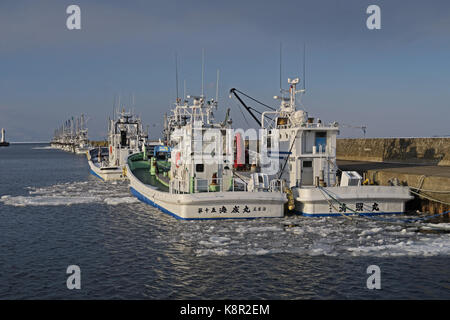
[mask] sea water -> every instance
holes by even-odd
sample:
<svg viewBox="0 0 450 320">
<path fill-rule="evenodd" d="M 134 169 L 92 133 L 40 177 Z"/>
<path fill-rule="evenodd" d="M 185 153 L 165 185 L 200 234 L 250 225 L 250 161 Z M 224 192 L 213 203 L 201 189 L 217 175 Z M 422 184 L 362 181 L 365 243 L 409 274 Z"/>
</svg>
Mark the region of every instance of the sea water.
<svg viewBox="0 0 450 320">
<path fill-rule="evenodd" d="M 366 218 L 346 219 L 342 217 L 314 218 L 295 216 L 274 219 L 191 221 L 177 220 L 138 200 L 131 195 L 126 181 L 104 182 L 89 174 L 86 157 L 52 149 L 47 144 L 14 144 L 6 148 L 0 148 L 0 299 L 413 299 L 450 299 L 450 242 L 449 223 L 438 223 L 441 232 L 421 232 L 414 226 L 391 224 L 381 220 Z M 66 270 L 69 265 L 78 265 L 81 271 L 81 290 L 69 290 L 66 285 L 67 277 Z M 374 264 L 380 267 L 381 290 L 367 289 L 367 267 Z M 437 224 L 422 223 L 431 228 Z"/>
</svg>

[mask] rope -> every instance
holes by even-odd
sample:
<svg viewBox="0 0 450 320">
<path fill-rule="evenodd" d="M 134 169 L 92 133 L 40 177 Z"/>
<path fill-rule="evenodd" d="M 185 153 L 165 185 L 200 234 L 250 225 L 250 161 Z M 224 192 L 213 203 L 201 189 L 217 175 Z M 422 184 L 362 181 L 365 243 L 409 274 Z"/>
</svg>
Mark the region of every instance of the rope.
<svg viewBox="0 0 450 320">
<path fill-rule="evenodd" d="M 436 217 L 450 213 L 450 210 L 448 211 L 436 214 L 429 216 L 422 217 L 409 219 L 405 219 L 405 221 L 421 221 L 431 219 L 435 217 Z"/>
<path fill-rule="evenodd" d="M 288 162 L 291 152 L 296 140 L 298 133 L 298 129 L 295 133 L 295 136 L 289 150 L 289 154 L 287 155 L 286 160 L 280 173 L 278 179 L 280 179 L 283 172 L 286 166 L 286 165 Z"/>
<path fill-rule="evenodd" d="M 423 184 L 426 177 L 425 175 L 421 175 L 419 179 L 419 182 L 417 187 L 410 187 L 410 189 L 413 189 L 418 191 L 414 191 L 410 190 L 410 192 L 420 197 L 436 202 L 447 205 L 450 205 L 450 203 L 437 199 L 431 197 L 425 194 L 421 193 L 419 193 L 420 191 L 425 192 L 438 193 L 445 194 L 450 193 L 450 191 L 441 191 L 437 190 L 437 191 L 432 190 L 428 190 L 422 189 Z"/>
<path fill-rule="evenodd" d="M 423 194 L 410 190 L 410 192 L 420 197 L 436 202 L 446 205 L 449 205 L 450 207 L 450 203 L 439 200 L 431 197 L 424 194 Z"/>
<path fill-rule="evenodd" d="M 245 180 L 246 179 L 244 179 L 236 173 L 237 172 L 232 171 L 232 174 L 236 176 L 240 179 L 241 179 L 242 182 L 245 183 L 246 187 L 248 184 Z"/>
<path fill-rule="evenodd" d="M 424 181 L 426 177 L 425 175 L 422 175 L 419 180 L 419 186 L 416 188 L 420 190 L 422 187 L 424 183 Z"/>
<path fill-rule="evenodd" d="M 347 207 L 345 208 L 354 213 L 359 217 L 368 219 L 377 220 L 384 223 L 400 225 L 412 226 L 420 228 L 424 227 L 415 223 L 410 223 L 410 221 L 415 221 L 426 220 L 430 219 L 434 217 L 441 216 L 450 213 L 450 211 L 448 211 L 433 215 L 424 217 L 408 219 L 391 219 L 379 217 L 369 216 L 365 215 L 350 208 Z M 337 202 L 342 205 L 343 203 L 331 195 L 323 188 L 319 186 L 318 187 L 318 188 L 326 193 L 329 197 Z M 343 214 L 342 215 L 346 217 L 348 216 L 344 214 Z M 427 228 L 433 228 L 428 226 L 427 226 Z M 435 229 L 441 229 L 437 227 L 436 227 Z M 384 212 L 380 212 L 381 215 Z"/>
<path fill-rule="evenodd" d="M 239 109 L 244 119 L 248 126 L 250 126 L 250 125 L 245 116 L 242 110 L 240 105 L 238 105 L 238 109 Z"/>
<path fill-rule="evenodd" d="M 274 111 L 276 111 L 276 109 L 265 104 L 255 99 L 248 95 L 237 89 L 234 90 L 240 93 L 250 99 L 270 109 Z"/>
<path fill-rule="evenodd" d="M 450 194 L 450 190 L 446 191 L 431 190 L 427 189 L 419 189 L 414 187 L 410 187 L 410 189 L 414 189 L 418 191 L 416 192 L 421 192 L 419 191 L 426 192 L 434 193 L 445 194 Z"/>
<path fill-rule="evenodd" d="M 340 214 L 346 218 L 350 220 L 352 220 L 352 218 L 340 212 L 339 209 L 334 206 L 328 199 L 329 198 L 326 198 L 325 194 L 321 187 L 319 187 L 319 189 L 324 197 L 328 204 Z"/>
</svg>

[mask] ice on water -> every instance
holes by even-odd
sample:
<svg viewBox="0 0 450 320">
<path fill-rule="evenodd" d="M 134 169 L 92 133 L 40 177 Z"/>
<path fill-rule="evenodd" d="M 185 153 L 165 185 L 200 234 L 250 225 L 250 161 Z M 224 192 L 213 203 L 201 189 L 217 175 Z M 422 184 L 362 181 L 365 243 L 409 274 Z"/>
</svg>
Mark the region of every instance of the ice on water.
<svg viewBox="0 0 450 320">
<path fill-rule="evenodd" d="M 319 218 L 311 218 L 296 216 L 277 219 L 271 219 L 208 221 L 173 221 L 172 229 L 173 238 L 166 241 L 180 242 L 192 246 L 194 254 L 198 256 L 218 255 L 223 256 L 261 255 L 279 253 L 286 253 L 311 256 L 370 256 L 394 257 L 399 256 L 429 256 L 450 255 L 450 233 L 427 233 L 417 232 L 417 228 L 398 225 L 391 225 L 363 218 L 354 218 L 351 222 L 341 217 Z M 434 226 L 423 222 L 423 226 Z M 438 224 L 445 226 L 449 224 Z"/>
<path fill-rule="evenodd" d="M 113 183 L 105 183 L 101 181 L 80 181 L 76 182 L 61 183 L 45 187 L 26 187 L 28 195 L 16 196 L 6 195 L 0 196 L 0 201 L 5 205 L 18 207 L 35 206 L 67 206 L 94 203 L 103 203 L 107 205 L 113 205 L 138 203 L 137 199 L 128 194 L 125 183 L 121 187 L 117 188 L 117 182 Z"/>
<path fill-rule="evenodd" d="M 222 256 L 265 255 L 280 253 L 287 253 L 306 256 L 374 256 L 450 256 L 450 233 L 431 233 L 417 232 L 417 228 L 409 226 L 388 224 L 366 218 L 354 218 L 350 221 L 342 217 L 318 218 L 311 218 L 299 216 L 272 219 L 184 221 L 177 220 L 146 204 L 142 204 L 135 198 L 131 196 L 128 190 L 128 183 L 124 181 L 108 183 L 95 180 L 63 183 L 42 187 L 30 187 L 25 190 L 27 194 L 18 196 L 6 195 L 0 196 L 0 205 L 21 207 L 32 206 L 71 206 L 91 204 L 101 204 L 122 210 L 122 206 L 135 206 L 130 211 L 144 219 L 153 219 L 155 224 L 166 229 L 159 237 L 158 241 L 173 243 L 180 243 L 192 249 L 192 254 L 199 256 Z M 450 223 L 439 223 L 439 228 L 450 231 Z M 431 229 L 438 225 L 430 223 L 423 223 L 422 227 Z"/>
</svg>

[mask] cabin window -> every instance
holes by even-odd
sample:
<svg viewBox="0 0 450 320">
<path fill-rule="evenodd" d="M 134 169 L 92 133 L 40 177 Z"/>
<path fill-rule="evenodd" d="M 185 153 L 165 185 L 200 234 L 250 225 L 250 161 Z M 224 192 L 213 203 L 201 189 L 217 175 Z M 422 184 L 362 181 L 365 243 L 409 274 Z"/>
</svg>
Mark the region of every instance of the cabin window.
<svg viewBox="0 0 450 320">
<path fill-rule="evenodd" d="M 326 146 L 327 133 L 325 132 L 316 132 L 315 140 L 315 144 L 317 152 L 318 152 L 321 150 L 323 152 L 325 152 Z"/>
<path fill-rule="evenodd" d="M 283 117 L 279 117 L 278 119 L 277 117 L 277 124 L 278 126 L 283 125 L 287 125 L 287 123 L 288 119 Z"/>
<path fill-rule="evenodd" d="M 120 134 L 121 139 L 120 142 L 121 146 L 124 147 L 128 145 L 127 142 L 127 132 L 125 131 L 121 131 Z"/>
<path fill-rule="evenodd" d="M 204 172 L 204 164 L 196 164 L 196 172 Z"/>
</svg>

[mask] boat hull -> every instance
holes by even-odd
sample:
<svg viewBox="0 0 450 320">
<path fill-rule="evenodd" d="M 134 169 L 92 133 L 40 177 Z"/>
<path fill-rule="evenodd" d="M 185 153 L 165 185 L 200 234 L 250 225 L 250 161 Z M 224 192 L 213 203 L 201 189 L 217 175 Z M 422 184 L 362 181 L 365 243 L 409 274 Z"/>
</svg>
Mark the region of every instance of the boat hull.
<svg viewBox="0 0 450 320">
<path fill-rule="evenodd" d="M 295 201 L 295 212 L 307 216 L 319 217 L 326 216 L 359 215 L 402 214 L 405 210 L 405 203 L 413 198 L 410 194 L 408 187 L 396 186 L 349 186 L 345 187 L 315 187 L 293 188 L 293 192 Z"/>
<path fill-rule="evenodd" d="M 177 194 L 161 191 L 156 187 L 143 183 L 135 177 L 129 167 L 127 166 L 128 177 L 130 181 L 130 192 L 140 200 L 157 208 L 164 212 L 173 216 L 178 219 L 194 220 L 205 219 L 221 219 L 278 218 L 284 216 L 284 204 L 287 200 L 285 194 L 273 192 L 209 192 L 189 194 Z"/>
<path fill-rule="evenodd" d="M 92 148 L 76 148 L 75 151 L 76 154 L 82 154 L 86 155 L 89 151 Z"/>
<path fill-rule="evenodd" d="M 90 167 L 90 173 L 100 179 L 106 181 L 119 180 L 123 180 L 127 179 L 126 172 L 123 168 L 119 167 L 111 168 L 101 168 L 95 164 L 92 160 L 88 160 L 88 163 Z"/>
</svg>

